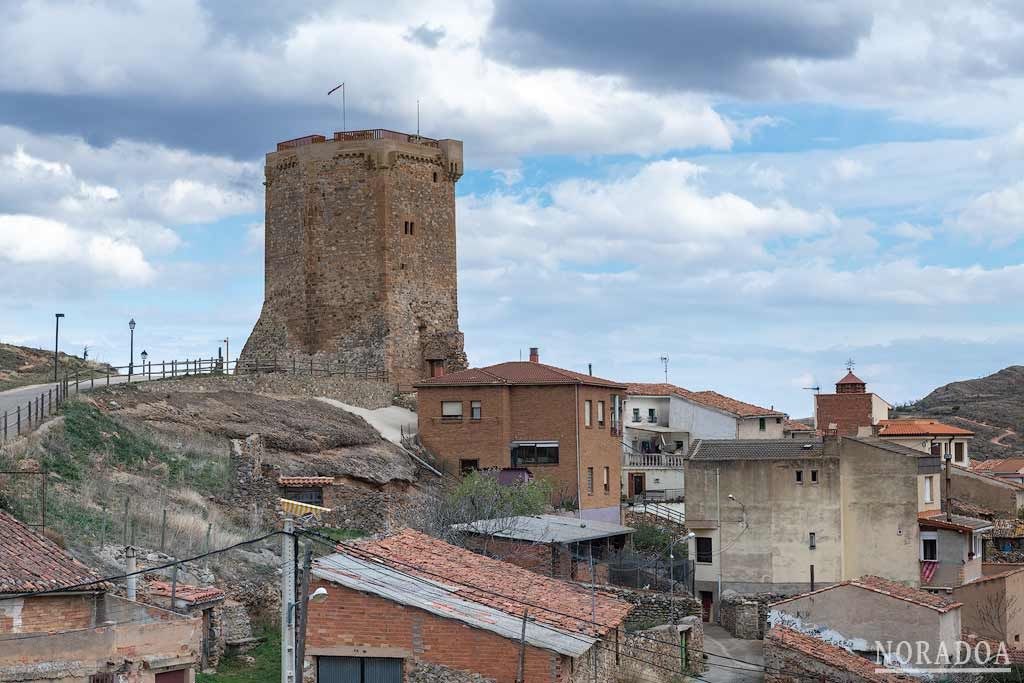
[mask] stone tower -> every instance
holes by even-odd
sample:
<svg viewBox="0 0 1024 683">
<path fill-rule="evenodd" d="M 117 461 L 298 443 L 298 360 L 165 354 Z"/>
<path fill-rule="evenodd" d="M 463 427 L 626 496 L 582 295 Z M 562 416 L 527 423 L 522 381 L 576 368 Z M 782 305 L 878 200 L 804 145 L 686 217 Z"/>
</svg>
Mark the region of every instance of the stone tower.
<svg viewBox="0 0 1024 683">
<path fill-rule="evenodd" d="M 261 314 L 238 360 L 246 364 L 284 360 L 344 367 L 354 371 L 387 371 L 388 381 L 406 389 L 419 379 L 466 367 L 462 333 L 458 330 L 456 255 L 455 184 L 463 173 L 462 141 L 437 140 L 379 129 L 335 134 L 331 141 L 318 134 L 281 143 L 266 157 L 265 298 Z"/>
</svg>

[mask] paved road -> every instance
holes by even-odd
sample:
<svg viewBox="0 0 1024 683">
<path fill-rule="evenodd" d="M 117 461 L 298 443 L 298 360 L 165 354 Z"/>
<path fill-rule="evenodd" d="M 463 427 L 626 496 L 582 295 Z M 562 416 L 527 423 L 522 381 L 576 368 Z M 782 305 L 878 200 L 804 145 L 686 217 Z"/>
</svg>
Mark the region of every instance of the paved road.
<svg viewBox="0 0 1024 683">
<path fill-rule="evenodd" d="M 704 646 L 708 655 L 706 662 L 708 669 L 701 676 L 703 680 L 715 683 L 764 683 L 763 662 L 763 640 L 743 640 L 735 638 L 719 625 L 705 623 Z M 742 669 L 754 669 L 755 667 L 734 660 L 757 664 L 757 670 L 746 671 Z M 723 655 L 723 657 L 716 657 L 711 655 Z"/>
<path fill-rule="evenodd" d="M 5 412 L 14 411 L 19 405 L 22 410 L 23 428 L 27 423 L 27 404 L 52 388 L 56 393 L 56 383 L 48 383 L 16 388 L 0 392 L 0 439 L 2 439 L 3 425 L 3 416 Z M 110 379 L 110 384 L 118 384 L 127 382 L 127 375 L 112 375 Z M 107 380 L 105 375 L 95 377 L 95 387 L 106 386 Z M 80 382 L 80 391 L 88 391 L 90 386 L 89 380 L 85 379 Z M 8 419 L 8 431 L 14 429 L 15 418 L 12 414 Z M 69 388 L 72 397 L 75 393 L 75 388 L 72 381 Z M 139 381 L 141 376 L 136 374 L 132 378 L 133 383 Z"/>
</svg>

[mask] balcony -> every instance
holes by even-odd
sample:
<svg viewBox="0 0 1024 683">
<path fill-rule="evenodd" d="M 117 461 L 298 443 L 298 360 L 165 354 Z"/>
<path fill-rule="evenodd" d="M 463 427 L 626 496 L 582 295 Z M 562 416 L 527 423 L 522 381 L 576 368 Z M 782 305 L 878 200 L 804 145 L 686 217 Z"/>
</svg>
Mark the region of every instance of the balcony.
<svg viewBox="0 0 1024 683">
<path fill-rule="evenodd" d="M 623 467 L 636 468 L 682 468 L 685 457 L 682 455 L 677 455 L 661 453 L 632 453 L 623 455 Z"/>
</svg>

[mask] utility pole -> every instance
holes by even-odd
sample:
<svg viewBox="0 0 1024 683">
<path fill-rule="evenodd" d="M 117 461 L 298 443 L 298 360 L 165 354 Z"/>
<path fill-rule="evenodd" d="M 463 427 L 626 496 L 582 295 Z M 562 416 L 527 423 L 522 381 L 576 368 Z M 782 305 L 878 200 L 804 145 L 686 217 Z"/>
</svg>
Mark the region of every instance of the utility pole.
<svg viewBox="0 0 1024 683">
<path fill-rule="evenodd" d="M 525 683 L 525 672 L 526 632 L 528 613 L 528 608 L 524 608 L 520 644 L 520 648 L 518 665 L 516 683 Z"/>
<path fill-rule="evenodd" d="M 225 337 L 224 341 L 225 347 L 225 364 L 224 368 L 225 374 L 230 374 L 230 355 L 229 338 Z"/>
<path fill-rule="evenodd" d="M 951 471 L 952 453 L 945 453 L 945 492 L 946 522 L 952 522 L 951 493 Z"/>
<path fill-rule="evenodd" d="M 596 622 L 596 578 L 593 557 L 593 540 L 588 543 L 588 559 L 591 582 L 591 608 L 592 626 L 594 630 L 594 638 L 598 637 L 598 632 Z M 596 643 L 591 647 L 592 655 L 592 679 L 593 683 L 597 683 L 598 679 L 597 673 L 598 663 L 598 644 Z"/>
<path fill-rule="evenodd" d="M 295 646 L 295 630 L 292 618 L 292 611 L 295 607 L 295 580 L 294 533 L 294 518 L 289 514 L 285 514 L 282 541 L 281 597 L 281 683 L 296 683 L 295 668 L 296 657 Z"/>
<path fill-rule="evenodd" d="M 55 333 L 54 367 L 54 382 L 58 381 L 58 365 L 59 333 L 59 322 L 61 318 L 65 317 L 65 314 L 61 313 L 55 313 L 56 328 Z"/>
<path fill-rule="evenodd" d="M 309 602 L 306 598 L 309 588 L 312 553 L 312 545 L 307 542 L 304 548 L 302 569 L 301 570 L 299 595 L 303 598 L 296 604 L 297 636 L 295 664 L 299 682 L 301 683 L 304 672 L 305 642 L 308 620 Z"/>
</svg>

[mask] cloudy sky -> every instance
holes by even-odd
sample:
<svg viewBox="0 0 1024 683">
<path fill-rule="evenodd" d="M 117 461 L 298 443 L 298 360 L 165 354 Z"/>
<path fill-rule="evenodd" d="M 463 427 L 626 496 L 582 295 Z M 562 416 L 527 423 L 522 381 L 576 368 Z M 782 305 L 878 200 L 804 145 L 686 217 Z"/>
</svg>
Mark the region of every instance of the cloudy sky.
<svg viewBox="0 0 1024 683">
<path fill-rule="evenodd" d="M 893 403 L 918 398 L 937 385 L 1022 362 L 1024 256 L 1024 10 L 1019 2 L 835 1 L 635 1 L 629 5 L 579 0 L 469 0 L 464 3 L 303 2 L 306 12 L 280 1 L 96 0 L 82 3 L 8 0 L 0 12 L 0 341 L 50 346 L 54 311 L 67 313 L 61 336 L 67 349 L 118 363 L 128 362 L 128 318 L 137 319 L 136 343 L 154 358 L 215 356 L 218 338 L 231 337 L 233 354 L 252 328 L 262 303 L 262 156 L 280 140 L 341 129 L 340 103 L 325 92 L 343 79 L 347 84 L 348 128 L 415 129 L 416 97 L 420 97 L 424 135 L 464 139 L 467 173 L 458 186 L 460 313 L 471 363 L 485 364 L 514 358 L 534 344 L 548 362 L 624 380 L 658 380 L 666 353 L 671 381 L 693 389 L 711 388 L 803 417 L 812 411 L 807 385 L 834 383 L 849 356 L 872 388 Z"/>
</svg>

